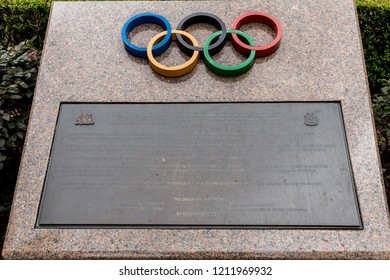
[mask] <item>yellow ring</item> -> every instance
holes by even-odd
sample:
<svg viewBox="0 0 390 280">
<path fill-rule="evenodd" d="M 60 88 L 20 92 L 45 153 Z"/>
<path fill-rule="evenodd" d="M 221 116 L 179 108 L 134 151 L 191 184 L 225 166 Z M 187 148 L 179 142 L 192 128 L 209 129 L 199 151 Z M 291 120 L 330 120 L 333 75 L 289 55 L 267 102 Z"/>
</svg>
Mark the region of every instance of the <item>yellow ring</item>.
<svg viewBox="0 0 390 280">
<path fill-rule="evenodd" d="M 187 74 L 193 70 L 197 64 L 200 55 L 198 51 L 194 51 L 192 57 L 188 61 L 183 64 L 176 66 L 172 66 L 168 67 L 156 61 L 157 60 L 153 57 L 152 50 L 153 46 L 159 43 L 166 35 L 168 31 L 163 31 L 152 38 L 149 43 L 147 47 L 147 55 L 149 62 L 150 67 L 156 72 L 161 75 L 169 77 L 178 77 Z M 180 30 L 172 30 L 172 40 L 177 40 L 176 34 L 180 34 L 188 39 L 194 48 L 199 46 L 199 45 L 195 38 L 190 34 L 184 31 Z"/>
</svg>

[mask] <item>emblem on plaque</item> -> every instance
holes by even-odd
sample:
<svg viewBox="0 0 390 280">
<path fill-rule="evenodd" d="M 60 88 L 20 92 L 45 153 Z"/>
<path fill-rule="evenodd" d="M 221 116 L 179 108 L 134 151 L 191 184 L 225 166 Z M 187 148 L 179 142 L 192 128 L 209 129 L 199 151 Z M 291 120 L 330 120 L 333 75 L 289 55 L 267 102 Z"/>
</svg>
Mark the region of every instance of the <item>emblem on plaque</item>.
<svg viewBox="0 0 390 280">
<path fill-rule="evenodd" d="M 307 126 L 317 126 L 319 124 L 317 116 L 313 113 L 307 113 L 304 117 L 304 124 Z"/>
<path fill-rule="evenodd" d="M 93 121 L 92 114 L 82 114 L 80 115 L 79 116 L 77 120 L 76 119 L 75 125 L 93 125 L 96 123 Z"/>
</svg>

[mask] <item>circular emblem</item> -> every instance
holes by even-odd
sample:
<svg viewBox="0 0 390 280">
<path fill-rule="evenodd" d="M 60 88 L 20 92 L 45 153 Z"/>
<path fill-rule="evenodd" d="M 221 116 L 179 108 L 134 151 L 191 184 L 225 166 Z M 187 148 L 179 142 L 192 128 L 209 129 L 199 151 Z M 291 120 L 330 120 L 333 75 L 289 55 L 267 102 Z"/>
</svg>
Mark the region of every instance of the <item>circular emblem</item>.
<svg viewBox="0 0 390 280">
<path fill-rule="evenodd" d="M 281 38 L 282 36 L 280 23 L 272 16 L 268 14 L 260 12 L 249 12 L 251 13 L 246 13 L 237 18 L 232 25 L 232 29 L 238 29 L 242 26 L 249 23 L 256 22 L 265 24 L 272 28 L 276 34 L 275 39 L 270 43 L 266 45 L 262 46 L 253 46 L 246 44 L 240 40 L 238 36 L 235 34 L 232 35 L 233 45 L 237 51 L 245 55 L 249 55 L 252 50 L 256 51 L 256 57 L 263 57 L 271 54 L 277 50 L 280 44 Z"/>
<path fill-rule="evenodd" d="M 152 38 L 148 45 L 147 50 L 147 56 L 149 60 L 149 64 L 154 71 L 159 74 L 164 76 L 171 77 L 175 77 L 184 75 L 192 71 L 196 65 L 199 57 L 199 51 L 194 51 L 190 59 L 185 63 L 181 65 L 168 67 L 156 61 L 152 53 L 152 50 L 155 44 L 164 37 L 166 36 L 167 30 L 158 34 Z M 194 47 L 198 47 L 198 43 L 194 37 L 190 34 L 184 31 L 180 30 L 172 30 L 172 37 L 177 38 L 179 34 L 183 36 L 189 40 Z"/>
<path fill-rule="evenodd" d="M 214 55 L 221 51 L 225 44 L 226 40 L 226 31 L 227 33 L 226 27 L 223 21 L 218 17 L 210 13 L 195 13 L 186 17 L 181 20 L 177 27 L 178 30 L 184 30 L 190 26 L 194 24 L 201 23 L 206 23 L 210 24 L 214 27 L 221 32 L 217 40 L 213 44 L 209 45 L 207 49 L 211 55 Z M 202 56 L 205 47 L 195 47 L 187 43 L 179 33 L 177 36 L 177 41 L 180 49 L 190 57 L 194 51 L 199 51 Z"/>
<path fill-rule="evenodd" d="M 124 25 L 122 29 L 121 35 L 124 46 L 127 52 L 132 55 L 138 57 L 147 58 L 147 51 L 146 47 L 140 47 L 135 45 L 128 40 L 128 34 L 135 28 L 140 25 L 149 23 L 158 25 L 168 32 L 167 33 L 163 40 L 157 44 L 153 48 L 153 54 L 157 56 L 162 54 L 168 49 L 171 44 L 171 35 L 172 29 L 170 24 L 167 19 L 160 15 L 151 13 L 142 13 L 134 16 L 129 19 Z"/>
<path fill-rule="evenodd" d="M 246 13 L 235 19 L 231 30 L 226 30 L 226 26 L 220 18 L 210 13 L 200 12 L 187 16 L 181 20 L 176 30 L 172 30 L 170 24 L 167 19 L 160 15 L 151 13 L 146 13 L 138 14 L 130 18 L 123 26 L 121 35 L 126 51 L 132 55 L 149 59 L 149 64 L 154 71 L 161 75 L 169 77 L 177 77 L 182 76 L 190 72 L 195 68 L 199 57 L 204 57 L 206 66 L 214 73 L 221 76 L 238 76 L 244 74 L 253 66 L 255 57 L 260 57 L 268 55 L 276 51 L 280 44 L 282 33 L 281 25 L 274 17 L 268 14 L 260 12 L 254 12 Z M 257 22 L 265 24 L 271 27 L 277 35 L 271 43 L 264 46 L 256 46 L 251 38 L 246 34 L 237 29 L 250 22 Z M 136 27 L 147 23 L 151 23 L 159 25 L 166 30 L 153 37 L 149 42 L 147 47 L 139 47 L 130 42 L 128 38 L 129 33 Z M 248 59 L 239 65 L 231 66 L 224 66 L 215 62 L 211 57 L 221 51 L 225 44 L 226 39 L 232 40 L 232 44 L 235 49 L 242 54 L 248 56 Z M 157 62 L 154 57 L 163 54 L 170 46 L 172 40 L 177 41 L 179 48 L 191 58 L 183 65 L 168 67 Z M 195 38 L 190 34 L 184 31 L 189 26 L 198 23 L 208 23 L 216 27 L 219 31 L 212 34 L 205 42 L 203 47 L 199 46 Z"/>
<path fill-rule="evenodd" d="M 307 113 L 304 117 L 304 124 L 307 126 L 317 126 L 319 124 L 317 116 L 313 113 Z"/>
<path fill-rule="evenodd" d="M 238 76 L 246 72 L 253 66 L 255 59 L 255 51 L 251 51 L 251 52 L 247 60 L 242 63 L 238 65 L 232 66 L 225 66 L 218 63 L 214 61 L 208 51 L 208 46 L 217 38 L 221 35 L 221 30 L 211 35 L 206 41 L 204 51 L 204 56 L 205 62 L 208 68 L 214 73 L 221 76 Z M 231 39 L 231 34 L 237 34 L 243 38 L 248 44 L 254 46 L 253 40 L 246 34 L 238 30 L 227 30 L 228 38 Z"/>
</svg>

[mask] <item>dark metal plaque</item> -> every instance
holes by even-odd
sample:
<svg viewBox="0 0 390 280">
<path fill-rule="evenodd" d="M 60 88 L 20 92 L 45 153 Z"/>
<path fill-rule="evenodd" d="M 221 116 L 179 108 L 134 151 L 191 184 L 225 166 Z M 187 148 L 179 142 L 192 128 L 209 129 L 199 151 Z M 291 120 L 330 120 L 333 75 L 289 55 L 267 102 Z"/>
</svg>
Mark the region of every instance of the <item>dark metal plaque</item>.
<svg viewBox="0 0 390 280">
<path fill-rule="evenodd" d="M 340 103 L 334 102 L 316 103 L 199 103 L 157 104 L 62 104 L 60 110 L 36 226 L 45 227 L 238 227 L 325 228 L 362 228 L 345 134 Z"/>
</svg>

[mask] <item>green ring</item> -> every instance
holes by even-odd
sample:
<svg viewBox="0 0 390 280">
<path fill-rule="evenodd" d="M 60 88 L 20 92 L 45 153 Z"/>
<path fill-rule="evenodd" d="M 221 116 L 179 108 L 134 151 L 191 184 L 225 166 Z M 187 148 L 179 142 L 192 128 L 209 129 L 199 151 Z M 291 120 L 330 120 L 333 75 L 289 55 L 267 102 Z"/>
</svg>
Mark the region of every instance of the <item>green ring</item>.
<svg viewBox="0 0 390 280">
<path fill-rule="evenodd" d="M 233 66 L 225 66 L 218 63 L 213 60 L 210 55 L 208 49 L 212 43 L 214 39 L 215 39 L 222 34 L 222 31 L 219 31 L 212 34 L 206 41 L 204 45 L 204 55 L 205 63 L 210 70 L 214 73 L 221 76 L 237 76 L 241 75 L 245 73 L 253 66 L 255 59 L 256 51 L 252 50 L 247 60 L 240 64 Z M 231 40 L 232 33 L 236 34 L 242 37 L 246 43 L 251 46 L 255 46 L 254 41 L 246 34 L 238 30 L 227 30 L 227 40 Z"/>
</svg>

